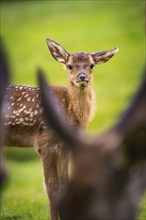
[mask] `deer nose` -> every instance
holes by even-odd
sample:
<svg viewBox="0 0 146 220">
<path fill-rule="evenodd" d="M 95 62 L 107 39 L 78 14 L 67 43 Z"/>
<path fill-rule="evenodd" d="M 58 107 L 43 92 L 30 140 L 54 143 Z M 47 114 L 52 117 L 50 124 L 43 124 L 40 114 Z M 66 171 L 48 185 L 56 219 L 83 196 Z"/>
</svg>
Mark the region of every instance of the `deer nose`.
<svg viewBox="0 0 146 220">
<path fill-rule="evenodd" d="M 79 73 L 77 76 L 77 81 L 86 81 L 88 77 L 87 76 L 85 73 Z"/>
<path fill-rule="evenodd" d="M 86 77 L 84 76 L 80 76 L 80 80 L 83 81 L 84 81 Z"/>
</svg>

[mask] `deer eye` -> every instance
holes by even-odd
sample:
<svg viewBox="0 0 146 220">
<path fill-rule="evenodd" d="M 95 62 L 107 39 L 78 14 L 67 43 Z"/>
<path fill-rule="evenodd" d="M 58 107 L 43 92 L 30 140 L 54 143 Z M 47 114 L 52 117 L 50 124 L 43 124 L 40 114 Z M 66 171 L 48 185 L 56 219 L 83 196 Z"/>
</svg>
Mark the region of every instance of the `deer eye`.
<svg viewBox="0 0 146 220">
<path fill-rule="evenodd" d="M 68 65 L 67 67 L 70 71 L 73 67 L 71 65 Z"/>
<path fill-rule="evenodd" d="M 90 67 L 92 70 L 94 66 L 94 64 L 91 64 Z"/>
</svg>

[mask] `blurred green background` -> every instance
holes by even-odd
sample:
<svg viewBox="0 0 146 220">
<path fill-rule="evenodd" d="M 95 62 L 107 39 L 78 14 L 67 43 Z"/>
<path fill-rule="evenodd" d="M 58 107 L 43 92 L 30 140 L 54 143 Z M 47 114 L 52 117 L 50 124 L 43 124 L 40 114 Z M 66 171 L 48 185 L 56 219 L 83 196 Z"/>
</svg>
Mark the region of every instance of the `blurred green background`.
<svg viewBox="0 0 146 220">
<path fill-rule="evenodd" d="M 1 28 L 1 35 L 5 43 L 9 57 L 11 70 L 11 74 L 13 83 L 26 85 L 37 86 L 37 80 L 36 71 L 37 67 L 41 67 L 45 71 L 47 79 L 51 84 L 66 85 L 68 76 L 61 64 L 56 62 L 50 55 L 45 41 L 47 37 L 52 39 L 63 45 L 70 54 L 77 51 L 94 52 L 113 48 L 119 46 L 119 52 L 108 62 L 104 64 L 96 66 L 94 70 L 94 79 L 93 83 L 96 96 L 96 103 L 97 107 L 95 116 L 93 120 L 89 125 L 87 129 L 88 133 L 94 133 L 103 131 L 115 122 L 121 111 L 126 108 L 140 80 L 144 65 L 145 60 L 144 9 L 145 1 L 113 1 L 16 1 L 1 1 Z M 6 163 L 8 168 L 10 181 L 1 198 L 1 219 L 8 220 L 13 219 L 46 220 L 48 217 L 48 208 L 46 195 L 43 189 L 42 182 L 43 177 L 41 163 L 35 153 L 29 149 L 13 149 L 6 149 Z M 145 203 L 143 199 L 138 219 L 142 220 L 146 218 Z"/>
</svg>

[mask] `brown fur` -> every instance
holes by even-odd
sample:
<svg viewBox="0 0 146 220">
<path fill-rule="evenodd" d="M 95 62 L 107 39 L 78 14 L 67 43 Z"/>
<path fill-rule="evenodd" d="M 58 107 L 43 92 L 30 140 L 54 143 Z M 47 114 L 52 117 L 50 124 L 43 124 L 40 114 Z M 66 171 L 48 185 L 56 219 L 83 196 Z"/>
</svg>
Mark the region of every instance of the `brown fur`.
<svg viewBox="0 0 146 220">
<path fill-rule="evenodd" d="M 47 91 L 47 85 L 42 71 L 39 72 L 39 80 L 42 93 L 41 94 L 42 103 L 45 109 L 45 113 L 47 121 L 51 126 L 52 128 L 66 144 L 66 149 L 69 149 L 72 153 L 72 167 L 73 173 L 66 189 L 60 200 L 59 212 L 61 220 L 136 220 L 137 218 L 139 203 L 144 194 L 146 187 L 146 180 L 145 176 L 146 166 L 146 155 L 145 147 L 146 143 L 145 139 L 146 129 L 146 114 L 145 110 L 146 90 L 146 76 L 145 78 L 146 68 L 139 87 L 131 103 L 127 109 L 118 119 L 116 123 L 109 129 L 103 133 L 94 137 L 80 136 L 80 134 L 64 121 L 65 115 L 63 111 L 58 115 L 57 106 L 53 101 L 55 97 L 51 94 L 51 90 Z"/>
<path fill-rule="evenodd" d="M 68 113 L 71 117 L 70 117 L 71 119 L 73 115 L 74 116 L 74 120 L 77 122 L 77 126 L 79 124 L 80 126 L 84 128 L 90 120 L 93 115 L 94 109 L 94 93 L 92 89 L 90 87 L 83 90 L 81 89 L 76 88 L 73 86 L 71 87 L 69 87 L 69 89 L 68 93 L 70 98 L 69 100 Z"/>
</svg>

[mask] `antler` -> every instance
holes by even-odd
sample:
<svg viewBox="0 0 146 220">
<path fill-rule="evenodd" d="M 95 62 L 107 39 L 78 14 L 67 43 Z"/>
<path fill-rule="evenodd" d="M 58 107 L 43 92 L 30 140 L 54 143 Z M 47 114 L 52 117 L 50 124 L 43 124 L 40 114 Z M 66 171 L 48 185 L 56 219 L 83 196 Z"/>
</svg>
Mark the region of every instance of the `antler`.
<svg viewBox="0 0 146 220">
<path fill-rule="evenodd" d="M 145 126 L 145 109 L 146 91 L 146 69 L 145 67 L 142 79 L 136 94 L 134 98 L 132 103 L 131 103 L 129 107 L 120 119 L 116 127 L 118 128 L 120 132 L 124 134 L 129 133 L 137 127 Z"/>
<path fill-rule="evenodd" d="M 129 160 L 129 164 L 146 158 L 145 146 L 146 144 L 145 140 L 146 130 L 146 102 L 145 104 L 146 96 L 146 68 L 144 68 L 144 70 L 141 82 L 132 102 L 128 108 L 121 117 L 115 128 L 123 137 L 123 144 L 125 147 L 125 155 L 127 155 L 127 159 Z"/>
<path fill-rule="evenodd" d="M 6 89 L 9 83 L 9 69 L 6 54 L 4 49 L 3 46 L 1 39 L 0 40 L 0 110 L 1 114 L 0 115 L 0 127 L 1 125 L 0 132 L 1 130 L 0 135 L 1 135 L 0 139 L 0 187 L 1 187 L 3 183 L 6 178 L 6 174 L 5 167 L 2 154 L 2 146 L 4 138 L 5 132 L 5 130 L 3 124 L 5 120 L 4 117 L 4 113 L 3 109 L 5 108 L 5 97 L 7 92 Z"/>
<path fill-rule="evenodd" d="M 5 51 L 3 47 L 3 45 L 1 41 L 0 39 L 0 80 L 1 78 L 0 83 L 0 105 L 1 107 L 4 100 L 4 98 L 6 91 L 6 89 L 9 83 L 9 68 L 6 55 Z"/>
</svg>

